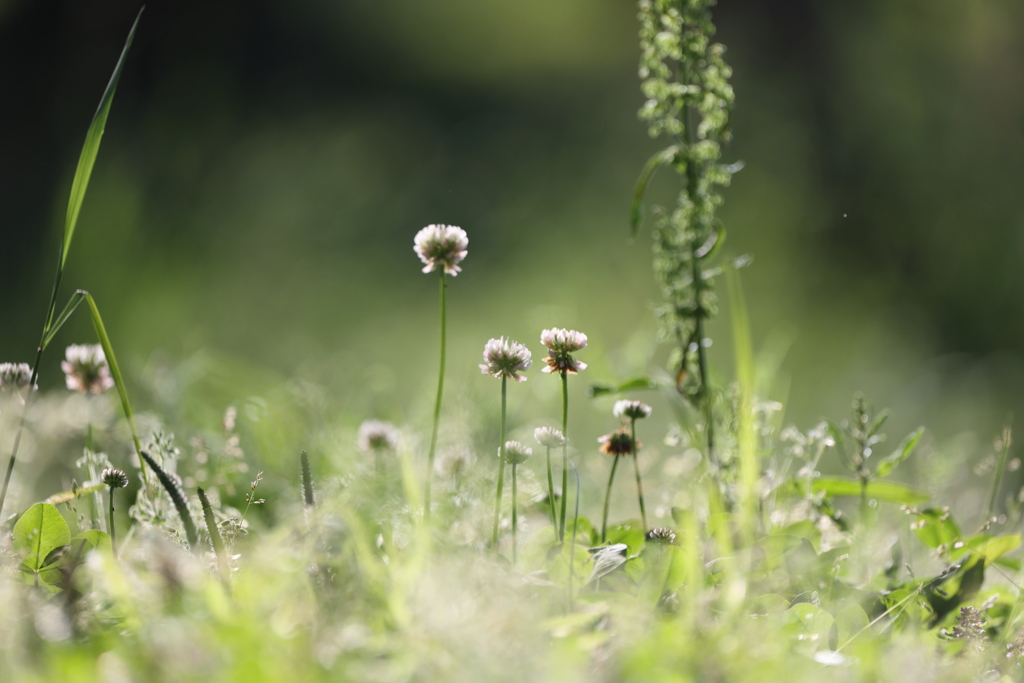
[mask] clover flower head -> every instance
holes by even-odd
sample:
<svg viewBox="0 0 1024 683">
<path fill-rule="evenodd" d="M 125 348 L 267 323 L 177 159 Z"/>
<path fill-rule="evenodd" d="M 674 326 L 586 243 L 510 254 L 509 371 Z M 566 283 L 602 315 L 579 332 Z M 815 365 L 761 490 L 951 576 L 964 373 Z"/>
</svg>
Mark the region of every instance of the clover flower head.
<svg viewBox="0 0 1024 683">
<path fill-rule="evenodd" d="M 440 224 L 431 224 L 421 229 L 417 234 L 414 240 L 414 251 L 425 265 L 422 272 L 428 273 L 440 267 L 449 275 L 455 276 L 462 270 L 458 265 L 467 255 L 468 237 L 465 231 L 460 227 Z"/>
<path fill-rule="evenodd" d="M 648 405 L 640 401 L 634 400 L 620 400 L 615 403 L 613 410 L 613 414 L 620 419 L 624 418 L 632 420 L 641 419 L 651 416 L 652 408 Z"/>
<path fill-rule="evenodd" d="M 101 476 L 101 481 L 112 489 L 124 488 L 128 486 L 129 480 L 125 472 L 116 468 L 107 468 L 102 471 Z"/>
<path fill-rule="evenodd" d="M 676 532 L 669 528 L 662 527 L 652 529 L 645 534 L 645 538 L 648 542 L 671 545 L 675 543 L 676 539 Z"/>
<path fill-rule="evenodd" d="M 32 371 L 30 366 L 26 363 L 2 363 L 0 366 L 0 389 L 7 389 L 20 390 L 29 386 L 31 379 Z"/>
<path fill-rule="evenodd" d="M 620 429 L 601 437 L 597 440 L 601 445 L 599 449 L 601 453 L 614 456 L 627 455 L 633 453 L 634 445 L 631 433 L 628 429 Z M 641 445 L 637 442 L 637 446 Z"/>
<path fill-rule="evenodd" d="M 83 393 L 99 394 L 113 387 L 114 383 L 103 349 L 99 344 L 92 345 L 71 345 L 66 348 L 65 359 L 60 365 L 65 375 L 67 389 Z"/>
<path fill-rule="evenodd" d="M 510 464 L 516 465 L 523 464 L 532 453 L 532 449 L 517 441 L 512 440 L 505 443 L 505 459 Z"/>
<path fill-rule="evenodd" d="M 486 343 L 483 353 L 485 363 L 478 366 L 483 374 L 499 378 L 510 378 L 516 381 L 526 381 L 527 378 L 519 374 L 532 366 L 531 353 L 527 347 L 521 344 L 502 337 L 498 339 L 491 339 Z"/>
<path fill-rule="evenodd" d="M 534 430 L 534 434 L 535 438 L 540 444 L 550 448 L 562 446 L 565 442 L 565 438 L 561 431 L 555 428 L 547 427 L 541 427 Z"/>
<path fill-rule="evenodd" d="M 465 475 L 475 462 L 475 457 L 473 453 L 470 449 L 463 447 L 457 447 L 444 450 L 439 455 L 435 463 L 435 470 L 440 476 L 450 478 L 460 477 Z"/>
<path fill-rule="evenodd" d="M 587 367 L 587 364 L 573 358 L 570 354 L 587 347 L 587 336 L 581 332 L 559 328 L 542 330 L 540 341 L 549 351 L 549 356 L 543 359 L 548 364 L 542 371 L 546 373 L 557 372 L 565 372 L 569 374 L 576 374 Z"/>
<path fill-rule="evenodd" d="M 400 432 L 392 423 L 376 420 L 366 420 L 360 425 L 357 435 L 357 445 L 363 452 L 392 451 L 397 449 Z"/>
</svg>

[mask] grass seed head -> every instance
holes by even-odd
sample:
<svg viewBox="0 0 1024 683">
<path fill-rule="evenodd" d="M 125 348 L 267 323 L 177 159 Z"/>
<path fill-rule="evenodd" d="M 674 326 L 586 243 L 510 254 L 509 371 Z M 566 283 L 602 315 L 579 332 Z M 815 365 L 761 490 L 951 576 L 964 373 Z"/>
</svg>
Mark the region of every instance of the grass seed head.
<svg viewBox="0 0 1024 683">
<path fill-rule="evenodd" d="M 422 272 L 429 273 L 440 267 L 444 270 L 445 274 L 456 276 L 462 269 L 457 265 L 467 256 L 468 236 L 462 228 L 455 226 L 436 224 L 432 224 L 425 227 L 418 232 L 414 240 L 414 251 L 425 265 Z"/>
</svg>

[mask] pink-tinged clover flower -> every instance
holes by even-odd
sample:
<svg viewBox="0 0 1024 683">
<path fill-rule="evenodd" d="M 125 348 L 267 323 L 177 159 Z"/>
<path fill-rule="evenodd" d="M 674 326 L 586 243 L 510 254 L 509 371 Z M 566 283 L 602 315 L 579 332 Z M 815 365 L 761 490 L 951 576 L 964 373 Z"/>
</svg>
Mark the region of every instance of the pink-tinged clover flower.
<svg viewBox="0 0 1024 683">
<path fill-rule="evenodd" d="M 559 328 L 542 330 L 540 341 L 548 350 L 550 355 L 543 359 L 548 365 L 542 371 L 546 373 L 559 372 L 565 372 L 569 374 L 576 374 L 587 367 L 587 364 L 573 358 L 570 354 L 587 347 L 587 336 L 581 332 Z"/>
<path fill-rule="evenodd" d="M 613 408 L 613 414 L 620 419 L 626 418 L 631 420 L 642 419 L 650 416 L 652 412 L 652 408 L 648 405 L 640 401 L 634 400 L 621 400 L 616 402 Z"/>
<path fill-rule="evenodd" d="M 499 378 L 506 378 L 525 382 L 527 378 L 518 373 L 527 371 L 532 365 L 531 353 L 527 347 L 503 337 L 499 339 L 491 339 L 486 343 L 483 353 L 485 363 L 478 366 L 483 374 Z"/>
<path fill-rule="evenodd" d="M 65 354 L 66 360 L 61 362 L 61 367 L 66 376 L 66 385 L 68 389 L 82 393 L 88 393 L 99 394 L 113 387 L 114 383 L 103 349 L 98 343 L 93 345 L 71 345 L 67 347 Z"/>
<path fill-rule="evenodd" d="M 461 227 L 436 224 L 431 224 L 420 230 L 414 238 L 414 251 L 425 265 L 422 272 L 427 273 L 431 272 L 438 268 L 443 268 L 445 274 L 456 276 L 462 269 L 457 265 L 467 256 L 468 236 Z"/>
</svg>

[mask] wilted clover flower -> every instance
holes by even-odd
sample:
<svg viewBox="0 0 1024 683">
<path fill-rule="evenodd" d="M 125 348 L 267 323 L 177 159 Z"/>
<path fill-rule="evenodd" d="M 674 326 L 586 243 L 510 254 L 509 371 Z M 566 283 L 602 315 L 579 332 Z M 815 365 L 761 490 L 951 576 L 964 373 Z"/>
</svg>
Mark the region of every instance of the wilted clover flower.
<svg viewBox="0 0 1024 683">
<path fill-rule="evenodd" d="M 66 360 L 61 362 L 61 366 L 66 376 L 66 385 L 68 389 L 84 393 L 98 394 L 113 387 L 114 383 L 102 347 L 97 345 L 72 345 L 67 348 L 65 354 Z"/>
<path fill-rule="evenodd" d="M 0 366 L 0 389 L 10 389 L 19 390 L 28 387 L 31 381 L 32 369 L 27 363 L 2 363 Z"/>
<path fill-rule="evenodd" d="M 570 374 L 576 374 L 587 367 L 586 363 L 575 360 L 570 354 L 587 346 L 587 336 L 581 332 L 559 328 L 542 330 L 540 341 L 549 351 L 550 355 L 543 360 L 548 364 L 542 371 L 546 373 L 557 372 L 566 372 Z"/>
<path fill-rule="evenodd" d="M 531 353 L 526 346 L 503 337 L 499 339 L 491 339 L 486 343 L 483 353 L 485 363 L 478 366 L 483 374 L 499 378 L 510 378 L 516 381 L 526 381 L 527 378 L 517 373 L 524 372 L 532 366 Z"/>
<path fill-rule="evenodd" d="M 461 268 L 457 264 L 467 256 L 468 237 L 465 231 L 460 227 L 436 224 L 432 224 L 425 227 L 418 232 L 414 240 L 414 251 L 425 265 L 422 272 L 428 273 L 439 267 L 443 268 L 445 273 L 454 276 L 461 272 Z"/>
<path fill-rule="evenodd" d="M 101 476 L 101 481 L 112 489 L 124 488 L 128 486 L 129 480 L 125 472 L 116 468 L 107 468 L 102 471 Z"/>
<path fill-rule="evenodd" d="M 357 436 L 357 444 L 360 449 L 366 452 L 372 452 L 384 450 L 397 450 L 399 431 L 392 423 L 376 420 L 367 420 L 360 425 Z"/>
<path fill-rule="evenodd" d="M 535 438 L 540 444 L 550 448 L 560 447 L 565 442 L 565 438 L 560 430 L 549 427 L 542 427 L 535 429 L 534 434 Z"/>
<path fill-rule="evenodd" d="M 517 441 L 507 441 L 505 444 L 505 458 L 508 463 L 515 465 L 523 464 L 528 457 L 532 455 L 532 449 Z"/>
<path fill-rule="evenodd" d="M 601 445 L 599 449 L 601 453 L 614 456 L 627 455 L 633 453 L 633 439 L 628 429 L 619 429 L 609 434 L 602 436 L 598 440 Z"/>
<path fill-rule="evenodd" d="M 615 403 L 613 410 L 613 414 L 620 419 L 625 418 L 632 420 L 641 419 L 651 416 L 652 408 L 648 405 L 636 400 L 620 400 Z"/>
<path fill-rule="evenodd" d="M 671 528 L 654 528 L 646 533 L 645 538 L 648 542 L 663 544 L 674 544 L 676 539 L 676 534 Z"/>
</svg>

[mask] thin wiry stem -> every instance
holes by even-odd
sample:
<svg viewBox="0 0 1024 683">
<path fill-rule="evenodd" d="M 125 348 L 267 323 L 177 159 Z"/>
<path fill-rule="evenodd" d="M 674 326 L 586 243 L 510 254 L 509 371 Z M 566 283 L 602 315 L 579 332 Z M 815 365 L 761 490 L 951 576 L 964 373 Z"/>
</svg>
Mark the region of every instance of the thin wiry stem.
<svg viewBox="0 0 1024 683">
<path fill-rule="evenodd" d="M 1005 469 L 1008 455 L 1012 440 L 1011 429 L 1009 425 L 1004 429 L 1002 437 L 1000 462 L 996 470 L 990 495 L 988 505 L 988 516 L 991 517 L 994 513 L 996 504 L 996 500 Z"/>
<path fill-rule="evenodd" d="M 114 521 L 115 506 L 114 501 L 114 488 L 109 486 L 108 485 L 109 507 L 109 533 L 113 552 L 116 558 L 117 548 Z"/>
<path fill-rule="evenodd" d="M 547 478 L 549 490 L 549 508 L 551 516 L 553 528 L 557 531 L 558 527 L 557 515 L 555 505 L 551 460 L 551 450 L 550 446 L 546 446 L 546 456 Z"/>
<path fill-rule="evenodd" d="M 512 555 L 513 569 L 517 566 L 518 557 L 517 534 L 517 463 L 512 463 L 512 498 L 511 502 L 512 508 Z"/>
<path fill-rule="evenodd" d="M 611 491 L 620 455 L 613 455 L 613 464 L 606 490 L 606 494 L 603 511 L 601 537 L 601 541 L 603 544 L 606 540 L 606 533 L 609 510 Z"/>
<path fill-rule="evenodd" d="M 633 450 L 633 457 L 638 496 L 640 510 L 641 514 L 643 529 L 645 533 L 649 530 L 646 516 L 644 499 L 641 480 L 641 476 L 638 464 L 638 443 L 636 439 L 636 434 L 635 427 L 636 421 L 635 418 L 631 420 L 631 435 Z"/>
<path fill-rule="evenodd" d="M 567 510 L 567 500 L 566 493 L 568 485 L 568 459 L 567 450 L 568 446 L 567 417 L 568 405 L 567 382 L 567 370 L 561 370 L 562 388 L 562 433 L 563 437 L 562 448 L 563 461 L 562 466 L 562 494 L 560 520 L 558 534 L 559 543 L 564 542 Z"/>
<path fill-rule="evenodd" d="M 495 511 L 492 533 L 491 547 L 496 553 L 498 541 L 498 533 L 503 493 L 505 461 L 506 417 L 507 400 L 506 389 L 507 380 L 503 375 L 502 379 L 501 400 L 501 422 L 500 431 L 498 476 L 497 481 Z"/>
<path fill-rule="evenodd" d="M 569 599 L 569 606 L 570 612 L 573 608 L 574 600 L 573 586 L 574 576 L 574 561 L 578 522 L 579 516 L 580 494 L 580 481 L 578 471 L 574 463 L 570 462 L 573 468 L 576 485 L 576 491 L 574 517 L 574 524 L 573 526 L 569 560 L 569 579 L 568 583 Z"/>
<path fill-rule="evenodd" d="M 434 413 L 432 433 L 428 456 L 424 501 L 424 519 L 428 521 L 430 517 L 431 491 L 431 485 L 442 401 L 445 370 L 446 350 L 446 275 L 443 267 L 440 271 L 440 356 L 438 385 Z"/>
<path fill-rule="evenodd" d="M 28 411 L 32 398 L 35 393 L 34 388 L 38 379 L 38 373 L 43 351 L 42 341 L 38 347 L 24 404 L 12 450 L 5 476 L 2 490 L 0 490 L 0 515 L 2 513 L 10 481 L 17 458 L 19 447 L 26 423 Z M 53 311 L 55 307 L 56 296 L 61 274 L 59 269 L 48 316 L 48 321 L 52 319 Z M 47 331 L 44 327 L 44 338 Z"/>
</svg>

